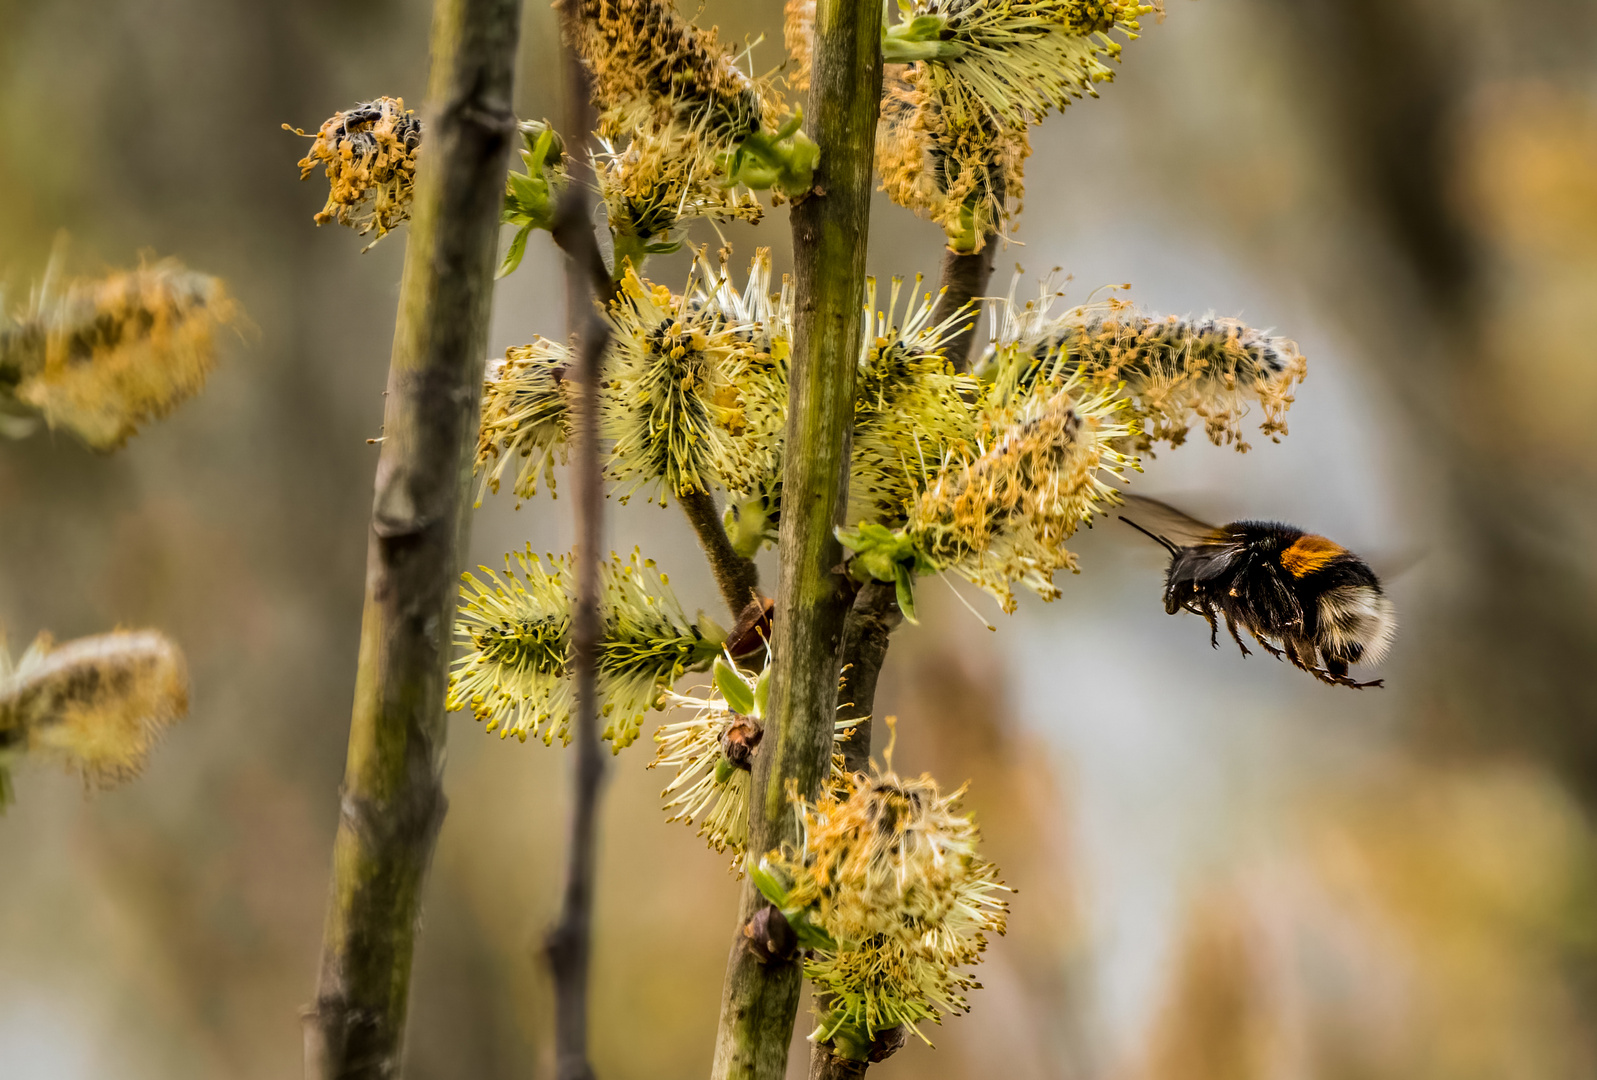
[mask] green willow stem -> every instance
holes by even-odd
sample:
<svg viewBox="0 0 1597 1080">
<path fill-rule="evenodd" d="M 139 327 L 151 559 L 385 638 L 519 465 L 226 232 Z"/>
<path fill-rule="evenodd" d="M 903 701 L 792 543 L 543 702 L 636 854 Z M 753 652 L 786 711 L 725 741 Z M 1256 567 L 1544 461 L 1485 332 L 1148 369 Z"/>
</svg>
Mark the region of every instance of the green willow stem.
<svg viewBox="0 0 1597 1080">
<path fill-rule="evenodd" d="M 377 468 L 358 668 L 317 997 L 305 1016 L 306 1075 L 314 1080 L 388 1080 L 399 1075 L 421 894 L 446 803 L 441 789 L 446 727 L 444 707 L 456 593 L 487 340 L 499 223 L 509 150 L 516 131 L 511 100 L 521 5 L 517 0 L 437 0 L 434 8 L 427 150 L 418 177 L 388 382 L 383 441 Z"/>
<path fill-rule="evenodd" d="M 781 574 L 775 609 L 769 720 L 755 768 L 750 813 L 750 852 L 760 853 L 798 839 L 789 793 L 814 798 L 827 772 L 836 706 L 838 650 L 850 595 L 836 569 L 842 552 L 833 534 L 844 499 L 862 310 L 875 137 L 881 90 L 881 6 L 854 0 L 819 0 L 815 9 L 812 90 L 806 115 L 815 119 L 820 158 L 811 193 L 796 200 L 791 216 L 795 258 L 796 308 L 779 543 Z M 712 1075 L 715 1080 L 782 1080 L 803 977 L 797 955 L 764 959 L 752 949 L 745 928 L 767 905 L 751 881 L 746 880 L 724 988 Z"/>
</svg>

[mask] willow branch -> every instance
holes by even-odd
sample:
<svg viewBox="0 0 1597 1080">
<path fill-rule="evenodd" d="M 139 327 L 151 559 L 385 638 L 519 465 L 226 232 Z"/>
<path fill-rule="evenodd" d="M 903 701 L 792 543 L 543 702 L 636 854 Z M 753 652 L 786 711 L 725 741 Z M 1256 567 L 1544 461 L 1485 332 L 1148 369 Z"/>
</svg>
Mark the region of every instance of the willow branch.
<svg viewBox="0 0 1597 1080">
<path fill-rule="evenodd" d="M 516 0 L 437 0 L 434 13 L 427 144 L 414 201 L 387 391 L 383 442 L 377 467 L 359 661 L 317 997 L 305 1018 L 306 1073 L 315 1080 L 396 1077 L 399 1071 L 421 894 L 445 805 L 441 784 L 446 730 L 444 704 L 472 446 L 476 439 L 502 195 L 514 126 L 511 97 L 521 6 Z"/>
<path fill-rule="evenodd" d="M 723 599 L 735 619 L 752 599 L 759 595 L 759 573 L 753 559 L 741 555 L 735 550 L 725 529 L 722 517 L 713 495 L 703 490 L 677 495 L 684 513 L 694 530 L 710 564 Z"/>
<path fill-rule="evenodd" d="M 812 193 L 795 202 L 791 217 L 795 258 L 796 308 L 779 543 L 781 571 L 775 609 L 769 722 L 752 781 L 749 850 L 758 854 L 798 839 L 788 794 L 815 797 L 829 768 L 837 691 L 837 658 L 849 596 L 835 570 L 842 554 L 833 532 L 843 506 L 859 345 L 876 126 L 881 92 L 881 5 L 850 0 L 819 0 L 815 9 L 812 89 L 805 115 L 815 119 L 820 161 Z M 750 948 L 745 928 L 766 904 L 746 880 L 724 988 L 712 1077 L 716 1080 L 779 1080 L 784 1077 L 801 984 L 797 956 L 763 958 Z"/>
</svg>

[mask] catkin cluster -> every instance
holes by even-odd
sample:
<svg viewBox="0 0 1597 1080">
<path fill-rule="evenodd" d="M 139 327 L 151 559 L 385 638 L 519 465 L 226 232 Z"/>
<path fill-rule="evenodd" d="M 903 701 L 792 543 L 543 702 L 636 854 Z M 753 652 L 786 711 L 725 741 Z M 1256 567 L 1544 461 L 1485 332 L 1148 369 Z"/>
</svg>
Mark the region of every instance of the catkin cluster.
<svg viewBox="0 0 1597 1080">
<path fill-rule="evenodd" d="M 860 1056 L 883 1031 L 902 1025 L 924 1038 L 917 1024 L 968 1009 L 963 992 L 978 985 L 966 969 L 980 962 L 989 935 L 1004 933 L 1008 907 L 996 868 L 977 854 L 979 834 L 969 815 L 957 812 L 963 790 L 944 795 L 929 776 L 906 780 L 890 774 L 858 774 L 812 803 L 798 802 L 801 844 L 763 859 L 755 882 L 812 946 L 804 971 L 827 1004 L 814 1038 L 834 1045 L 842 1056 Z"/>
<path fill-rule="evenodd" d="M 1201 423 L 1210 442 L 1247 451 L 1241 423 L 1253 403 L 1261 409 L 1260 432 L 1276 441 L 1288 431 L 1284 416 L 1293 401 L 1293 390 L 1306 374 L 1306 360 L 1292 342 L 1252 329 L 1235 320 L 1207 316 L 1199 318 L 1142 314 L 1125 301 L 1112 300 L 1051 316 L 1045 303 L 996 302 L 993 312 L 994 340 L 978 369 L 994 385 L 996 395 L 1024 393 L 1039 380 L 1071 380 L 1093 390 L 1110 393 L 1124 403 L 1128 435 L 1122 446 L 1132 452 L 1147 453 L 1157 441 L 1180 446 L 1193 422 Z"/>
<path fill-rule="evenodd" d="M 942 225 L 954 252 L 979 252 L 993 234 L 1003 234 L 1023 195 L 1023 164 L 1030 152 L 1027 129 L 1052 110 L 1064 110 L 1074 99 L 1097 95 L 1096 84 L 1112 80 L 1124 41 L 1137 38 L 1140 17 L 1156 7 L 1131 0 L 906 0 L 900 4 L 901 18 L 884 36 L 884 88 L 877 138 L 877 167 L 883 189 L 896 202 Z M 788 0 L 785 39 L 793 58 L 795 86 L 808 85 L 813 0 Z"/>
</svg>

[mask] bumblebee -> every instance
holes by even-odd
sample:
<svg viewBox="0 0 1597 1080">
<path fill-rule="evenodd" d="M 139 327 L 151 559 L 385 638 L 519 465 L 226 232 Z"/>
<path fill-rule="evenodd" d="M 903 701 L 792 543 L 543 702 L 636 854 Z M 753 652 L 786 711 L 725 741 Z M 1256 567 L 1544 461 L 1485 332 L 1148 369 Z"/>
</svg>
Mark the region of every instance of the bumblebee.
<svg viewBox="0 0 1597 1080">
<path fill-rule="evenodd" d="M 1275 522 L 1240 521 L 1216 527 L 1196 520 L 1154 499 L 1125 495 L 1126 508 L 1120 519 L 1162 545 L 1170 554 L 1163 599 L 1169 615 L 1184 610 L 1203 616 L 1211 629 L 1211 645 L 1217 648 L 1219 617 L 1245 656 L 1251 654 L 1238 631 L 1239 626 L 1272 656 L 1286 660 L 1325 683 L 1358 689 L 1383 686 L 1383 680 L 1360 682 L 1348 676 L 1349 664 L 1380 661 L 1396 633 L 1395 611 L 1376 574 L 1362 559 L 1325 537 Z"/>
</svg>

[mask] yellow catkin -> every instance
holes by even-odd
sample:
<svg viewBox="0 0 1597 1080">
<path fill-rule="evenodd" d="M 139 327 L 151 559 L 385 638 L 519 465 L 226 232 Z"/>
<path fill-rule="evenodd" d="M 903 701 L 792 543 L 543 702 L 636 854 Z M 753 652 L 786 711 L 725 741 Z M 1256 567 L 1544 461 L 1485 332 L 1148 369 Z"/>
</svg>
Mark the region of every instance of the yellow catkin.
<svg viewBox="0 0 1597 1080">
<path fill-rule="evenodd" d="M 0 742 L 19 744 L 28 752 L 57 758 L 82 773 L 87 782 L 105 787 L 137 775 L 161 732 L 188 712 L 188 678 L 181 650 L 157 631 L 121 631 L 78 639 L 57 648 L 48 635 L 40 635 L 13 671 L 0 673 Z"/>
<path fill-rule="evenodd" d="M 11 396 L 40 415 L 53 428 L 69 429 L 96 450 L 109 451 L 119 447 L 145 423 L 165 416 L 180 403 L 199 392 L 215 363 L 216 330 L 241 318 L 238 309 L 219 279 L 189 271 L 174 261 L 166 260 L 95 279 L 81 279 L 45 290 L 0 346 L 0 370 L 9 367 L 20 375 Z"/>
</svg>

